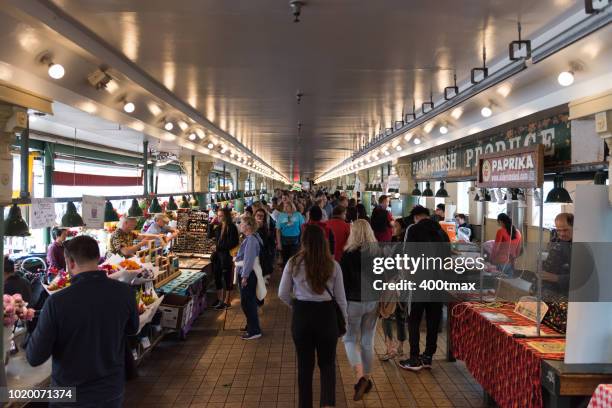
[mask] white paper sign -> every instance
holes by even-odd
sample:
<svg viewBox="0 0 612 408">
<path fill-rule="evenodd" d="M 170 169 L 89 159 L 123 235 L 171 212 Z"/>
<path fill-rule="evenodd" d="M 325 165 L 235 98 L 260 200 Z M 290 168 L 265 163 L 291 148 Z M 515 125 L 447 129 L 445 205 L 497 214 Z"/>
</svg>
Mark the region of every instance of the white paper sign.
<svg viewBox="0 0 612 408">
<path fill-rule="evenodd" d="M 102 229 L 104 226 L 104 219 L 105 199 L 104 197 L 88 196 L 83 195 L 82 204 L 82 215 L 83 221 L 87 228 L 96 229 Z"/>
<path fill-rule="evenodd" d="M 354 191 L 361 191 L 361 181 L 358 176 L 357 178 L 356 176 L 354 186 Z"/>
<path fill-rule="evenodd" d="M 30 227 L 33 229 L 52 227 L 55 225 L 56 216 L 55 207 L 55 202 L 53 198 L 32 198 L 30 210 Z"/>
</svg>

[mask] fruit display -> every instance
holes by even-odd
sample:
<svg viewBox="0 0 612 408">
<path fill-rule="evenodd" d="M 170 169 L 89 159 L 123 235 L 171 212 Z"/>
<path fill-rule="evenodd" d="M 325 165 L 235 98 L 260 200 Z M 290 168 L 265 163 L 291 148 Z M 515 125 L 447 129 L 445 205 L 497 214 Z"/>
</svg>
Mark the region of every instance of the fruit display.
<svg viewBox="0 0 612 408">
<path fill-rule="evenodd" d="M 141 265 L 137 262 L 131 259 L 125 259 L 119 263 L 119 267 L 126 270 L 131 271 L 139 270 L 141 269 Z"/>
<path fill-rule="evenodd" d="M 69 274 L 65 271 L 60 271 L 57 275 L 51 282 L 48 286 L 47 289 L 52 292 L 55 291 L 62 289 L 71 285 L 71 278 Z"/>
</svg>

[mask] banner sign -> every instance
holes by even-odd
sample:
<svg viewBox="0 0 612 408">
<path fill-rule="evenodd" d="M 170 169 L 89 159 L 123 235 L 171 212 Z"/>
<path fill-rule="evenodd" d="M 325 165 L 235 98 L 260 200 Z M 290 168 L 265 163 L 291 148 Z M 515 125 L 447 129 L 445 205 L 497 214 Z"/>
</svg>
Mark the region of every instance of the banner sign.
<svg viewBox="0 0 612 408">
<path fill-rule="evenodd" d="M 537 145 L 535 146 L 521 149 L 517 149 L 510 152 L 503 152 L 495 153 L 479 156 L 478 161 L 477 187 L 492 188 L 531 188 L 542 187 L 544 176 L 543 155 L 544 149 L 543 145 Z"/>
<path fill-rule="evenodd" d="M 102 229 L 104 226 L 104 220 L 105 198 L 103 197 L 90 196 L 84 195 L 82 199 L 82 215 L 83 221 L 87 228 L 92 229 Z"/>
<path fill-rule="evenodd" d="M 544 167 L 547 168 L 567 165 L 571 165 L 571 131 L 568 113 L 561 113 L 554 116 L 510 129 L 504 132 L 441 149 L 431 151 L 422 155 L 415 156 L 412 161 L 412 176 L 417 180 L 423 180 L 457 178 L 471 179 L 477 177 L 478 159 L 480 155 L 502 152 L 510 153 L 514 150 L 540 144 L 544 145 Z"/>
<path fill-rule="evenodd" d="M 55 225 L 56 218 L 55 205 L 55 200 L 52 198 L 32 198 L 31 203 L 30 224 L 30 228 L 35 229 L 51 227 Z"/>
</svg>

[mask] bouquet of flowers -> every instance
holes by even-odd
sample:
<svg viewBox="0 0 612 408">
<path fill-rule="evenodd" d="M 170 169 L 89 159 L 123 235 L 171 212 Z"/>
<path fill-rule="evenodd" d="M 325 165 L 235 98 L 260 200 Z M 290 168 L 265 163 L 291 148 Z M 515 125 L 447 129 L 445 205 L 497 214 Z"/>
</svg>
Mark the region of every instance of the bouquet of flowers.
<svg viewBox="0 0 612 408">
<path fill-rule="evenodd" d="M 25 302 L 20 294 L 8 295 L 4 294 L 3 299 L 4 312 L 3 321 L 4 327 L 13 327 L 18 320 L 27 321 L 31 321 L 34 317 L 35 313 L 34 309 L 27 308 L 27 303 Z"/>
</svg>

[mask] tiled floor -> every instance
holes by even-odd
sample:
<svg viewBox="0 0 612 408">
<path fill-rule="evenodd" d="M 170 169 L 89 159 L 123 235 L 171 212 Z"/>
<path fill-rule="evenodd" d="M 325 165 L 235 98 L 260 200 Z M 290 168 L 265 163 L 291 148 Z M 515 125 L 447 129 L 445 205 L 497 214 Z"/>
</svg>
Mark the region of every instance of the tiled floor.
<svg viewBox="0 0 612 408">
<path fill-rule="evenodd" d="M 259 312 L 264 335 L 261 339 L 245 342 L 239 338 L 239 329 L 245 322 L 237 300 L 227 312 L 209 310 L 205 311 L 185 341 L 170 339 L 161 343 L 141 365 L 139 378 L 128 382 L 125 407 L 206 407 L 210 408 L 269 407 L 296 407 L 297 384 L 296 359 L 290 331 L 290 311 L 278 298 L 273 288 L 269 293 L 265 305 Z M 449 363 L 444 360 L 446 336 L 442 333 L 439 339 L 439 349 L 432 369 L 414 373 L 400 369 L 394 362 L 376 362 L 373 377 L 375 386 L 364 400 L 356 403 L 352 401 L 354 378 L 341 341 L 338 345 L 337 407 L 482 407 L 482 390 L 461 363 Z M 380 327 L 376 339 L 376 350 L 380 355 L 385 351 Z M 315 401 L 318 401 L 318 380 L 315 380 Z M 319 375 L 315 368 L 315 379 Z"/>
</svg>

